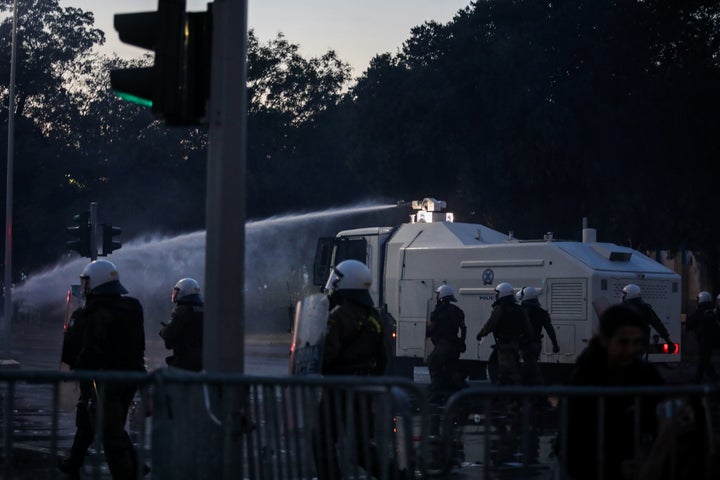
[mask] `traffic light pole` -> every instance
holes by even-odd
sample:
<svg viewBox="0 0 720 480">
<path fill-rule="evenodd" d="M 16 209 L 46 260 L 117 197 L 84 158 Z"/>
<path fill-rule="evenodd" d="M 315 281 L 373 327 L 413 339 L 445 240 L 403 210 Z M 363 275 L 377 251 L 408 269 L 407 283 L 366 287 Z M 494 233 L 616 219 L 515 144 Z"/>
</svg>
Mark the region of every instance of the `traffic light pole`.
<svg viewBox="0 0 720 480">
<path fill-rule="evenodd" d="M 206 206 L 206 260 L 205 267 L 204 366 L 207 371 L 243 373 L 244 368 L 244 267 L 245 245 L 245 180 L 247 124 L 246 73 L 247 27 L 247 0 L 216 0 L 212 7 L 213 25 L 209 130 Z"/>
</svg>

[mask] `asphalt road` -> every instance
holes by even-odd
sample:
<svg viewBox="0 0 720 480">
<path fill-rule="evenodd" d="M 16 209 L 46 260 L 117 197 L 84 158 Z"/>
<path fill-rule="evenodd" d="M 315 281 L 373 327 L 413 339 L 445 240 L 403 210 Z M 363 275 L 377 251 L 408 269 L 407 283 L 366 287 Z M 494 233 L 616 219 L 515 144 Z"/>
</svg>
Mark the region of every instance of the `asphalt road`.
<svg viewBox="0 0 720 480">
<path fill-rule="evenodd" d="M 14 407 L 14 474 L 6 473 L 5 478 L 52 478 L 56 460 L 49 449 L 52 417 L 49 400 L 52 396 L 50 386 L 25 383 L 16 384 L 17 403 Z M 14 359 L 19 360 L 22 370 L 58 370 L 62 337 L 62 327 L 51 328 L 42 323 L 14 325 L 11 349 Z M 247 336 L 245 348 L 245 371 L 253 375 L 272 376 L 285 376 L 288 370 L 289 345 L 292 337 L 288 333 Z M 522 478 L 549 478 L 552 461 L 550 447 L 555 430 L 552 413 L 542 415 L 531 439 L 533 454 L 529 468 L 523 474 Z M 464 436 L 463 454 L 458 459 L 458 466 L 449 474 L 454 478 L 483 478 L 482 461 L 485 444 L 480 429 L 469 423 Z M 512 435 L 506 438 L 496 437 L 492 440 L 494 455 L 506 455 L 494 459 L 498 467 L 493 470 L 492 478 L 511 478 L 518 473 L 518 452 L 504 447 L 517 444 L 518 436 Z M 695 357 L 694 338 L 683 338 L 683 362 L 658 368 L 670 384 L 688 384 L 694 375 Z M 59 432 L 58 447 L 61 452 L 68 450 L 74 431 L 74 393 L 70 391 L 58 417 Z M 148 370 L 164 367 L 167 353 L 158 335 L 148 334 L 146 355 Z M 98 468 L 99 478 L 109 478 L 104 462 L 96 455 L 90 455 L 86 472 L 89 476 L 94 468 Z M 426 369 L 418 368 L 414 379 L 419 383 L 429 383 Z M 0 463 L 0 470 L 8 466 Z"/>
</svg>

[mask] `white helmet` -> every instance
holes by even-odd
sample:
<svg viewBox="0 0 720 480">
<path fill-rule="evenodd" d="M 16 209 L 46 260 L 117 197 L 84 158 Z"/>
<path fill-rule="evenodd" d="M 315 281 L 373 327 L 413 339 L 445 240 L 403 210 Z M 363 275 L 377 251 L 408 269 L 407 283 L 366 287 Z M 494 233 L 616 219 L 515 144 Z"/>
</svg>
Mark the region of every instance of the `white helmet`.
<svg viewBox="0 0 720 480">
<path fill-rule="evenodd" d="M 519 292 L 519 300 L 523 301 L 534 300 L 538 298 L 539 294 L 536 288 L 531 286 L 523 287 Z"/>
<path fill-rule="evenodd" d="M 698 293 L 697 297 L 697 301 L 698 303 L 702 303 L 711 302 L 712 300 L 711 294 L 707 291 L 702 291 Z"/>
<path fill-rule="evenodd" d="M 128 291 L 119 283 L 119 273 L 115 265 L 111 262 L 107 260 L 95 260 L 86 266 L 80 276 L 81 282 L 81 288 L 84 293 L 96 293 L 99 287 L 105 286 L 104 293 L 117 293 L 122 294 Z"/>
<path fill-rule="evenodd" d="M 454 289 L 450 285 L 443 284 L 438 287 L 436 291 L 437 295 L 437 300 L 439 301 L 443 299 L 448 298 L 449 301 L 456 302 L 455 293 Z"/>
<path fill-rule="evenodd" d="M 191 278 L 183 278 L 177 282 L 173 289 L 172 295 L 171 297 L 173 302 L 176 303 L 180 300 L 187 296 L 200 294 L 200 287 L 198 283 L 195 279 Z"/>
<path fill-rule="evenodd" d="M 639 286 L 634 284 L 627 284 L 622 290 L 622 300 L 629 300 L 641 297 L 641 290 Z"/>
<path fill-rule="evenodd" d="M 341 262 L 333 268 L 325 286 L 325 291 L 330 295 L 336 295 L 355 302 L 372 307 L 374 303 L 369 291 L 372 281 L 371 273 L 367 266 L 360 261 L 349 259 Z"/>
<path fill-rule="evenodd" d="M 359 261 L 350 259 L 342 261 L 335 267 L 332 270 L 325 287 L 326 291 L 331 292 L 342 290 L 369 290 L 372 283 L 372 277 L 370 271 L 366 265 Z"/>
<path fill-rule="evenodd" d="M 503 297 L 509 296 L 514 294 L 514 288 L 510 283 L 504 282 L 499 284 L 495 288 L 495 293 L 496 299 L 505 298 Z"/>
</svg>

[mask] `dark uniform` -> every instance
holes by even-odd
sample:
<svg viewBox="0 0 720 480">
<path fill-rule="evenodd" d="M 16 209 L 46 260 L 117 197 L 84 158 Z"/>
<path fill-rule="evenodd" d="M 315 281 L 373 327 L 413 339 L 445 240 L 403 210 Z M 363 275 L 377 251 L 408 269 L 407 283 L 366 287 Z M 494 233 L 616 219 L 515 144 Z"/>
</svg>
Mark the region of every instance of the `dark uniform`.
<svg viewBox="0 0 720 480">
<path fill-rule="evenodd" d="M 668 346 L 670 354 L 675 351 L 675 346 L 671 339 L 668 331 L 653 309 L 651 305 L 643 301 L 640 297 L 624 300 L 625 303 L 636 309 L 645 321 L 646 325 L 645 330 L 645 351 L 647 356 L 647 354 L 650 342 L 651 327 L 656 330 L 660 337 L 664 339 Z"/>
<path fill-rule="evenodd" d="M 179 300 L 173 309 L 170 323 L 164 325 L 158 334 L 163 338 L 166 348 L 173 350 L 173 355 L 166 358 L 166 362 L 170 366 L 188 370 L 197 371 L 202 370 L 203 350 L 203 303 L 199 295 L 189 295 Z"/>
<path fill-rule="evenodd" d="M 69 457 L 61 463 L 60 468 L 66 473 L 75 473 L 80 469 L 87 451 L 94 439 L 94 431 L 92 424 L 93 420 L 88 408 L 95 400 L 92 382 L 88 381 L 79 381 L 80 395 L 76 408 L 76 416 L 75 420 L 76 430 Z M 84 342 L 88 319 L 87 308 L 78 308 L 72 314 L 64 334 L 61 361 L 69 366 L 71 370 L 77 370 L 77 361 Z"/>
<path fill-rule="evenodd" d="M 341 302 L 330 311 L 324 347 L 323 360 L 321 373 L 325 375 L 384 375 L 388 360 L 379 312 L 373 307 L 368 292 L 351 298 L 343 297 L 343 291 L 335 292 L 333 302 Z M 314 440 L 314 450 L 319 479 L 338 479 L 345 478 L 340 469 L 336 449 L 341 434 L 348 426 L 344 424 L 346 416 L 345 409 L 348 404 L 352 403 L 357 411 L 351 431 L 355 431 L 355 437 L 349 441 L 354 446 L 358 462 L 365 470 L 378 476 L 381 467 L 378 462 L 380 455 L 375 446 L 368 444 L 374 435 L 373 403 L 372 394 L 357 391 L 349 392 L 345 389 L 339 390 L 331 389 L 324 392 L 319 408 L 319 427 Z M 370 299 L 370 306 L 366 301 L 360 302 L 360 298 Z"/>
<path fill-rule="evenodd" d="M 495 339 L 494 347 L 498 357 L 498 379 L 500 384 L 507 385 L 515 385 L 520 383 L 521 379 L 519 360 L 519 352 L 532 337 L 532 332 L 529 322 L 522 309 L 516 302 L 513 295 L 507 295 L 496 300 L 493 304 L 493 310 L 491 316 L 477 335 L 478 341 L 493 332 Z"/>
<path fill-rule="evenodd" d="M 431 380 L 432 397 L 437 399 L 467 386 L 463 375 L 459 370 L 459 357 L 466 349 L 465 341 L 466 329 L 464 312 L 449 300 L 441 299 L 431 314 L 430 321 L 425 335 L 430 338 L 434 346 L 432 353 L 428 357 L 427 362 Z"/>
<path fill-rule="evenodd" d="M 375 308 L 351 301 L 347 301 L 337 306 L 330 312 L 324 347 L 322 373 L 328 375 L 382 375 L 387 365 L 387 353 L 384 346 L 383 331 L 379 313 Z"/>
<path fill-rule="evenodd" d="M 688 331 L 695 331 L 698 345 L 698 363 L 694 382 L 701 383 L 706 373 L 711 381 L 716 381 L 719 377 L 712 363 L 712 353 L 714 348 L 720 347 L 720 313 L 716 307 L 714 310 L 712 301 L 699 303 L 696 311 L 687 318 L 686 326 Z"/>
<path fill-rule="evenodd" d="M 540 385 L 544 383 L 542 375 L 539 366 L 539 358 L 542 348 L 543 328 L 548 335 L 553 346 L 553 353 L 559 352 L 559 348 L 556 335 L 550 316 L 546 310 L 542 308 L 537 299 L 523 300 L 521 306 L 530 323 L 532 331 L 531 341 L 528 342 L 523 350 L 523 383 L 529 385 Z"/>
<path fill-rule="evenodd" d="M 69 327 L 70 337 L 66 334 L 67 351 L 63 348 L 63 355 L 75 360 L 70 365 L 77 370 L 144 371 L 144 350 L 145 346 L 143 309 L 137 299 L 114 293 L 102 293 L 104 285 L 100 285 L 94 294 L 89 294 L 85 306 L 76 311 Z M 125 429 L 129 408 L 137 389 L 136 383 L 112 383 L 106 383 L 105 390 L 103 445 L 108 465 L 114 480 L 137 479 L 137 459 L 132 443 Z M 61 470 L 70 473 L 77 472 L 82 464 L 88 448 L 94 440 L 97 391 L 93 382 L 81 382 L 81 395 L 76 412 L 77 431 L 71 449 L 70 457 L 61 464 Z M 77 335 L 83 336 L 79 351 L 74 355 L 73 349 L 77 349 Z"/>
</svg>

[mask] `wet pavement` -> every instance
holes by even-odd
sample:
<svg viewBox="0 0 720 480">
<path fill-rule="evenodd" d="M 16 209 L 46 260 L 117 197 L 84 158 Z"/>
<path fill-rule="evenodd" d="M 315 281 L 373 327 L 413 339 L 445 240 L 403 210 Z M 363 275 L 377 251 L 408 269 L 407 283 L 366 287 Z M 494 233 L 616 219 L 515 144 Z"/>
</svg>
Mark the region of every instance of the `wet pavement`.
<svg viewBox="0 0 720 480">
<path fill-rule="evenodd" d="M 59 390 L 60 403 L 57 417 L 53 418 L 53 386 L 45 383 L 19 382 L 14 384 L 14 403 L 12 407 L 12 455 L 8 464 L 5 455 L 0 455 L 0 475 L 5 479 L 31 479 L 66 478 L 56 469 L 58 456 L 64 456 L 69 449 L 75 432 L 75 405 L 79 394 L 75 383 L 63 383 Z M 49 328 L 44 322 L 24 325 L 13 325 L 11 348 L 12 358 L 18 362 L 21 371 L 59 370 L 61 366 L 59 361 L 62 341 L 62 328 Z M 290 333 L 249 335 L 246 339 L 246 351 L 245 370 L 255 375 L 280 376 L 288 374 Z M 164 367 L 168 353 L 159 337 L 148 335 L 146 341 L 146 364 L 148 371 Z M 110 479 L 110 475 L 101 453 L 91 447 L 82 474 L 83 478 Z M 139 440 L 139 415 L 134 404 L 130 413 L 130 434 L 136 444 Z M 8 385 L 3 383 L 0 387 L 2 412 L 5 411 Z M 57 434 L 53 445 L 53 426 L 55 422 Z M 146 419 L 146 431 L 150 432 L 150 420 Z M 0 431 L 0 440 L 5 438 L 4 431 Z"/>
<path fill-rule="evenodd" d="M 435 478 L 514 478 L 537 479 L 551 478 L 553 465 L 552 446 L 558 424 L 556 411 L 549 407 L 535 411 L 531 414 L 503 413 L 492 415 L 492 433 L 486 446 L 485 424 L 486 419 L 480 410 L 464 412 L 464 416 L 458 423 L 462 430 L 461 443 L 453 449 L 457 464 L 449 471 L 430 471 Z M 22 382 L 15 385 L 16 403 L 13 407 L 13 447 L 12 464 L 0 463 L 0 469 L 6 479 L 64 478 L 56 472 L 57 452 L 64 454 L 70 446 L 74 432 L 74 407 L 77 394 L 70 385 L 63 386 L 61 407 L 55 419 L 52 414 L 52 386 Z M 61 331 L 51 332 L 40 324 L 13 328 L 12 356 L 19 361 L 21 370 L 57 370 L 59 366 Z M 246 344 L 246 371 L 255 375 L 272 376 L 283 376 L 287 374 L 290 333 L 248 336 Z M 683 362 L 658 368 L 669 384 L 688 384 L 694 373 L 694 359 L 692 349 L 688 348 Z M 149 371 L 164 366 L 164 358 L 167 353 L 159 338 L 147 338 L 147 363 Z M 92 449 L 83 474 L 84 478 L 110 478 L 103 459 Z M 416 383 L 429 383 L 426 369 L 418 368 L 415 373 Z M 57 444 L 52 443 L 52 422 L 57 422 Z M 137 431 L 138 415 L 132 413 L 131 427 Z M 442 452 L 446 445 L 436 445 L 436 452 Z M 473 382 L 474 387 L 484 382 Z M 146 420 L 146 432 L 150 421 Z M 528 432 L 521 436 L 516 432 Z M 7 387 L 3 387 L 4 398 Z"/>
</svg>

